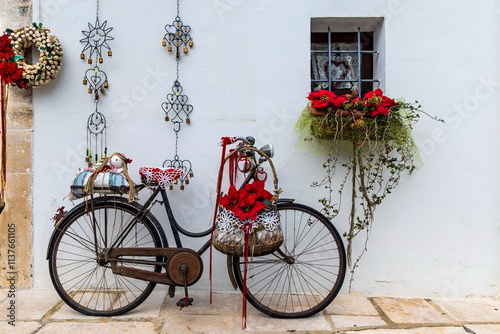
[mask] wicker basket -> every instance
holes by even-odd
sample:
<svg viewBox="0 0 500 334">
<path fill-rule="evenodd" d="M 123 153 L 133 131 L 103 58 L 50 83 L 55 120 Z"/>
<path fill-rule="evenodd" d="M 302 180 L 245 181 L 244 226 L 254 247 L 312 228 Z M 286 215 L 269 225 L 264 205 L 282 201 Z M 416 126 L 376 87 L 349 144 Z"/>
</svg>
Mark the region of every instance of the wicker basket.
<svg viewBox="0 0 500 334">
<path fill-rule="evenodd" d="M 344 112 L 322 115 L 311 112 L 314 116 L 311 122 L 311 132 L 317 139 L 334 140 L 351 140 L 362 139 L 376 140 L 381 137 L 388 125 L 388 121 L 384 118 L 374 117 L 343 111 Z"/>
<path fill-rule="evenodd" d="M 261 151 L 251 146 L 244 146 L 234 151 L 226 157 L 225 162 L 229 159 L 231 155 L 236 154 L 242 150 L 249 150 L 254 151 L 266 158 L 270 165 L 273 175 L 274 193 L 271 207 L 259 213 L 255 222 L 258 226 L 249 233 L 247 245 L 245 245 L 245 232 L 240 227 L 243 223 L 239 221 L 233 213 L 220 206 L 214 229 L 212 236 L 212 245 L 219 251 L 225 254 L 235 256 L 244 256 L 245 246 L 248 247 L 248 256 L 261 256 L 272 253 L 280 247 L 284 239 L 281 227 L 279 221 L 279 215 L 276 209 L 276 205 L 281 189 L 278 188 L 278 181 L 275 169 L 270 158 Z"/>
<path fill-rule="evenodd" d="M 262 256 L 272 253 L 280 247 L 284 240 L 281 226 L 278 226 L 275 230 L 271 231 L 264 229 L 257 229 L 251 232 L 248 241 L 248 256 Z M 213 246 L 219 251 L 227 255 L 238 256 L 243 256 L 244 252 L 245 242 L 244 244 L 245 233 L 244 231 L 236 227 L 229 231 L 222 230 L 216 225 L 212 238 Z"/>
</svg>

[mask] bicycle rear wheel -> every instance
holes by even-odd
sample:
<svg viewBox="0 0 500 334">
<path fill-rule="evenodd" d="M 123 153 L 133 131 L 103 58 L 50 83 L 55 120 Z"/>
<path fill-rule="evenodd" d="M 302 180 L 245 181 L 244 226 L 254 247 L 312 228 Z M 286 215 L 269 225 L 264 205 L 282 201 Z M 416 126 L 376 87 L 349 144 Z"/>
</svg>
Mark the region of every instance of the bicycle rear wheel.
<svg viewBox="0 0 500 334">
<path fill-rule="evenodd" d="M 304 205 L 293 203 L 279 203 L 278 208 L 284 236 L 284 241 L 278 251 L 268 255 L 254 258 L 248 260 L 247 287 L 247 300 L 260 311 L 273 317 L 282 318 L 299 318 L 311 316 L 322 310 L 331 303 L 340 290 L 345 276 L 346 264 L 344 247 L 339 233 L 327 218 L 317 211 Z M 241 290 L 243 289 L 243 275 L 244 259 L 240 257 L 232 257 L 232 267 L 236 282 Z"/>
<path fill-rule="evenodd" d="M 114 274 L 104 253 L 113 243 L 130 222 L 134 221 L 134 217 L 139 210 L 134 204 L 121 201 L 112 201 L 95 200 L 85 205 L 81 204 L 68 213 L 64 219 L 57 227 L 49 247 L 49 268 L 51 279 L 56 290 L 62 299 L 72 308 L 84 314 L 94 316 L 112 316 L 122 314 L 133 309 L 142 303 L 149 295 L 155 287 L 155 283 Z M 116 247 L 162 247 L 162 242 L 165 238 L 164 233 L 159 224 L 153 216 L 148 215 L 137 221 L 124 240 Z M 128 267 L 160 272 L 161 266 L 128 263 Z M 158 261 L 156 257 L 140 257 L 141 260 Z"/>
</svg>

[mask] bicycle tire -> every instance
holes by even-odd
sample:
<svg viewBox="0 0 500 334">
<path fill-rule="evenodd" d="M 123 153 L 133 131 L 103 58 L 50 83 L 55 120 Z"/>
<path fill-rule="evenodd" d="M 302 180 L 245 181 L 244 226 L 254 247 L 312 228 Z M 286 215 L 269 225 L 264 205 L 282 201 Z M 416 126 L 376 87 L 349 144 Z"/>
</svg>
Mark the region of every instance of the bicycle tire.
<svg viewBox="0 0 500 334">
<path fill-rule="evenodd" d="M 109 262 L 99 261 L 98 255 L 95 250 L 95 239 L 97 239 L 97 248 L 101 250 L 110 246 L 126 222 L 130 221 L 139 211 L 137 203 L 129 203 L 119 200 L 108 200 L 96 199 L 79 205 L 69 212 L 56 228 L 49 246 L 49 270 L 51 279 L 56 291 L 66 304 L 75 310 L 86 315 L 95 316 L 114 316 L 126 313 L 140 305 L 152 292 L 156 284 L 146 281 L 113 274 Z M 119 247 L 162 247 L 165 235 L 159 223 L 152 215 L 148 214 L 138 221 L 133 230 Z M 94 238 L 92 219 L 95 215 L 97 238 Z M 147 269 L 161 272 L 161 266 L 147 266 Z M 146 266 L 127 264 L 131 267 L 145 269 Z M 151 258 L 151 260 L 157 260 L 156 256 Z"/>
<path fill-rule="evenodd" d="M 250 258 L 247 265 L 247 300 L 260 311 L 270 316 L 278 318 L 302 318 L 311 316 L 321 311 L 329 305 L 337 295 L 341 288 L 345 277 L 346 265 L 345 249 L 339 233 L 329 220 L 319 212 L 307 206 L 290 202 L 278 203 L 278 210 L 285 240 L 279 250 L 265 256 Z M 231 257 L 233 273 L 238 286 L 243 292 L 243 265 L 245 260 L 241 257 L 235 256 Z"/>
</svg>

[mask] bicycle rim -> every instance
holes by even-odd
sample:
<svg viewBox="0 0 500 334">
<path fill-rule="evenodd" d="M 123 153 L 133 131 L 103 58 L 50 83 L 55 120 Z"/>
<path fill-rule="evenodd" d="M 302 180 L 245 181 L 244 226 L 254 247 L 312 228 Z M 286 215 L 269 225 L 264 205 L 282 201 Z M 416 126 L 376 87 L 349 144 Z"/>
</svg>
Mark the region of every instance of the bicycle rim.
<svg viewBox="0 0 500 334">
<path fill-rule="evenodd" d="M 147 298 L 156 285 L 150 282 L 113 274 L 110 264 L 103 257 L 103 251 L 109 247 L 138 211 L 134 206 L 121 202 L 94 202 L 92 211 L 86 212 L 85 207 L 79 207 L 76 211 L 68 213 L 68 218 L 59 225 L 59 232 L 54 236 L 49 261 L 49 269 L 52 281 L 56 290 L 63 300 L 72 308 L 86 315 L 103 316 L 110 316 L 122 314 L 131 310 L 139 305 Z M 118 247 L 161 247 L 161 237 L 154 223 L 146 216 L 136 224 L 124 240 Z M 162 266 L 157 266 L 138 264 L 127 264 L 128 267 L 160 272 Z M 141 257 L 141 261 L 145 259 L 155 261 L 156 257 Z"/>
<path fill-rule="evenodd" d="M 281 318 L 299 318 L 311 316 L 322 310 L 331 303 L 340 290 L 345 276 L 346 263 L 344 246 L 338 232 L 328 219 L 315 210 L 303 205 L 292 203 L 279 203 L 278 209 L 285 239 L 280 250 L 268 255 L 249 259 L 247 269 L 247 300 L 260 311 L 271 316 Z M 243 290 L 243 258 L 233 257 L 233 270 L 238 287 Z"/>
</svg>

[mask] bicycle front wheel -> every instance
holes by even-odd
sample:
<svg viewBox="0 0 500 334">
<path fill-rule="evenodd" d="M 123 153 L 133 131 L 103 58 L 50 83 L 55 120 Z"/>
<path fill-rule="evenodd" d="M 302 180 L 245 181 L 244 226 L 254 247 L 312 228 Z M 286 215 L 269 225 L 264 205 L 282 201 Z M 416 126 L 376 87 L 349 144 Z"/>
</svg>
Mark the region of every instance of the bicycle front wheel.
<svg viewBox="0 0 500 334">
<path fill-rule="evenodd" d="M 260 311 L 268 315 L 279 318 L 301 318 L 313 315 L 322 310 L 331 303 L 340 290 L 345 276 L 346 264 L 344 247 L 339 233 L 327 218 L 317 211 L 304 205 L 293 203 L 278 203 L 278 210 L 285 240 L 278 250 L 268 255 L 249 259 L 247 265 L 247 300 Z M 244 261 L 243 257 L 232 257 L 232 266 L 234 275 L 239 288 L 243 290 Z"/>
<path fill-rule="evenodd" d="M 163 231 L 154 217 L 147 215 L 140 219 L 133 218 L 139 211 L 135 204 L 118 201 L 111 201 L 95 200 L 84 205 L 81 204 L 67 214 L 63 221 L 59 224 L 51 241 L 49 257 L 49 270 L 54 287 L 62 299 L 72 308 L 84 314 L 94 316 L 112 316 L 122 314 L 133 309 L 142 303 L 149 295 L 155 287 L 154 283 L 114 274 L 106 254 L 107 249 L 111 246 L 122 232 L 132 223 L 132 227 L 121 243 L 115 247 L 162 247 L 162 240 Z M 162 267 L 158 265 L 151 265 L 128 263 L 128 267 L 160 272 Z M 141 257 L 140 260 L 158 261 L 156 257 Z"/>
</svg>

